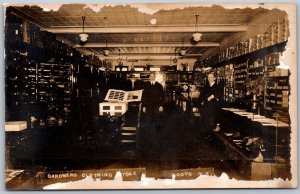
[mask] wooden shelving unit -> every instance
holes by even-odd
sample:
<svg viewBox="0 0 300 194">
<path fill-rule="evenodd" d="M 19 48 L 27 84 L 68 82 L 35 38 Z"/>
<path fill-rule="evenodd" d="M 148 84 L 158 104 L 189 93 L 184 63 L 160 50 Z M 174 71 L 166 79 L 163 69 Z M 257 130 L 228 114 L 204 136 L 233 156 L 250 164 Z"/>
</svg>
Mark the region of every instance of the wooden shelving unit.
<svg viewBox="0 0 300 194">
<path fill-rule="evenodd" d="M 45 31 L 41 31 L 39 27 L 22 19 L 15 15 L 11 14 L 7 14 L 6 21 L 5 36 L 5 47 L 6 83 L 6 111 L 6 121 L 15 120 L 27 120 L 29 123 L 33 121 L 45 126 L 49 123 L 56 125 L 67 124 L 70 118 L 72 90 L 73 86 L 73 71 L 72 66 L 78 64 L 82 65 L 84 59 L 87 64 L 87 59 L 92 57 L 83 56 L 73 48 L 57 40 L 55 35 Z M 96 59 L 96 64 L 100 61 Z"/>
<path fill-rule="evenodd" d="M 211 58 L 214 62 L 213 68 L 216 72 L 220 67 L 225 67 L 226 81 L 224 92 L 224 99 L 227 103 L 227 107 L 235 107 L 235 115 L 228 111 L 223 112 L 225 118 L 221 124 L 222 131 L 216 133 L 217 138 L 224 144 L 229 154 L 232 160 L 239 161 L 245 161 L 247 166 L 252 169 L 249 175 L 255 179 L 255 172 L 258 165 L 253 165 L 251 154 L 246 148 L 240 145 L 244 137 L 256 137 L 261 138 L 266 146 L 264 156 L 264 160 L 261 165 L 275 166 L 275 168 L 281 165 L 289 172 L 288 162 L 290 159 L 290 134 L 289 105 L 288 100 L 290 92 L 289 79 L 290 73 L 287 66 L 280 63 L 280 58 L 285 49 L 287 37 L 289 36 L 286 26 L 282 27 L 283 23 L 270 27 L 263 36 L 259 35 L 251 40 L 251 46 L 249 41 L 239 45 L 238 49 L 233 47 L 229 48 L 215 59 Z M 238 115 L 243 111 L 245 115 Z M 289 173 L 283 176 L 290 177 Z"/>
<path fill-rule="evenodd" d="M 45 116 L 48 121 L 50 116 L 55 120 L 50 123 L 55 125 L 60 119 L 60 122 L 67 122 L 70 120 L 71 104 L 71 94 L 72 90 L 71 85 L 71 64 L 63 64 L 39 63 L 37 70 L 37 85 L 38 101 L 46 107 L 47 107 Z"/>
</svg>

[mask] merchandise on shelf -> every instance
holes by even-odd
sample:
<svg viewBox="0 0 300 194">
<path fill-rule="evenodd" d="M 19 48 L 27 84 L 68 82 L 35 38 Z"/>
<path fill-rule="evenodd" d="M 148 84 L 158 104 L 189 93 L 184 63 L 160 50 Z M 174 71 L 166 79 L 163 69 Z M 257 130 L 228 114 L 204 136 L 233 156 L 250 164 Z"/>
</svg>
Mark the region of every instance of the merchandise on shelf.
<svg viewBox="0 0 300 194">
<path fill-rule="evenodd" d="M 251 52 L 256 51 L 263 48 L 268 47 L 287 41 L 289 36 L 290 36 L 289 31 L 289 22 L 287 18 L 287 17 L 279 19 L 276 23 L 275 23 L 267 28 L 266 32 L 263 34 L 259 34 L 249 39 L 239 43 L 233 47 L 232 46 L 224 49 L 224 51 L 217 55 L 207 57 L 204 61 L 204 65 L 215 65 L 224 61 L 229 60 L 233 58 L 238 57 Z"/>
</svg>

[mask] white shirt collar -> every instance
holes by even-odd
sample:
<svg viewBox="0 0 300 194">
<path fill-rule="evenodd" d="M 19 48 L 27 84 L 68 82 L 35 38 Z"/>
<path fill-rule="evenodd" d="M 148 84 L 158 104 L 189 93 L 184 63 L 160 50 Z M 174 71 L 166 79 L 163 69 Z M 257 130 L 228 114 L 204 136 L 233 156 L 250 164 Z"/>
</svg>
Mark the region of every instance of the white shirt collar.
<svg viewBox="0 0 300 194">
<path fill-rule="evenodd" d="M 214 82 L 208 85 L 210 86 L 210 87 L 214 85 L 216 83 Z"/>
</svg>

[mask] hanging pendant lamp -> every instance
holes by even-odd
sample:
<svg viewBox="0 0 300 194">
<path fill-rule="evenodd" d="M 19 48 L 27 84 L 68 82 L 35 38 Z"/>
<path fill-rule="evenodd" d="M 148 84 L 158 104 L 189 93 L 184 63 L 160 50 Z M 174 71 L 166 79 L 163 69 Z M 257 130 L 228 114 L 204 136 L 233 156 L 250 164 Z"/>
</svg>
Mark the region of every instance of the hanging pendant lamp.
<svg viewBox="0 0 300 194">
<path fill-rule="evenodd" d="M 178 60 L 176 57 L 176 47 L 174 51 L 174 56 L 175 56 L 173 60 L 174 63 L 177 64 Z"/>
<path fill-rule="evenodd" d="M 82 16 L 82 29 L 83 31 L 80 35 L 79 33 L 80 41 L 84 43 L 87 41 L 87 40 L 89 36 L 88 34 L 84 33 L 84 28 L 85 16 Z"/>
<path fill-rule="evenodd" d="M 183 47 L 183 43 L 184 39 L 182 36 L 182 48 L 180 52 L 180 53 L 183 57 L 186 53 L 186 51 Z"/>
<path fill-rule="evenodd" d="M 107 56 L 111 53 L 110 52 L 107 48 L 107 39 L 106 42 L 106 49 L 104 51 L 104 55 Z"/>
<path fill-rule="evenodd" d="M 200 41 L 202 36 L 202 34 L 198 32 L 198 20 L 199 14 L 195 14 L 196 19 L 195 28 L 196 33 L 193 34 L 193 40 L 196 42 Z"/>
<path fill-rule="evenodd" d="M 118 61 L 118 65 L 121 66 L 123 66 L 122 59 L 120 56 L 120 49 L 118 49 L 119 55 L 119 57 L 117 61 Z"/>
</svg>

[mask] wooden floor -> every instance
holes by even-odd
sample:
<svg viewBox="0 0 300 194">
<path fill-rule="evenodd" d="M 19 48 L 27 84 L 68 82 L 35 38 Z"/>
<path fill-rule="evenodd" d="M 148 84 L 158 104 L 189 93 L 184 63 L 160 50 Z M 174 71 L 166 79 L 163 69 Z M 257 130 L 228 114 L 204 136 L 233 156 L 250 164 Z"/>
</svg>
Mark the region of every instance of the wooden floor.
<svg viewBox="0 0 300 194">
<path fill-rule="evenodd" d="M 199 117 L 194 118 L 186 113 L 177 113 L 175 114 L 163 114 L 155 121 L 151 120 L 147 121 L 142 118 L 141 127 L 138 132 L 137 139 L 137 143 L 125 144 L 120 143 L 120 132 L 114 130 L 117 124 L 113 122 L 104 124 L 105 121 L 98 118 L 92 122 L 100 122 L 83 129 L 74 126 L 48 127 L 42 128 L 40 127 L 28 129 L 25 134 L 25 138 L 18 146 L 9 149 L 8 157 L 10 168 L 17 169 L 23 169 L 26 171 L 56 171 L 121 168 L 145 168 L 148 176 L 159 178 L 164 170 L 171 170 L 197 168 L 213 168 L 216 175 L 220 176 L 222 172 L 227 173 L 231 178 L 242 179 L 247 179 L 248 177 L 238 171 L 233 163 L 226 158 L 226 153 L 222 153 L 219 149 L 220 143 L 213 138 L 206 138 L 207 134 L 203 131 L 202 127 L 203 123 Z M 7 140 L 12 137 L 8 135 Z"/>
<path fill-rule="evenodd" d="M 129 144 L 121 144 L 120 130 L 118 130 L 119 123 L 118 119 L 112 121 L 111 119 L 100 117 L 92 113 L 89 115 L 82 110 L 81 116 L 74 117 L 76 121 L 64 126 L 36 127 L 27 129 L 22 135 L 24 138 L 15 146 L 8 146 L 8 142 L 13 142 L 14 137 L 8 133 L 6 137 L 7 149 L 6 160 L 8 165 L 7 168 L 16 169 L 22 169 L 28 172 L 37 171 L 49 172 L 56 171 L 126 168 L 145 168 L 147 176 L 158 178 L 162 176 L 161 172 L 168 170 L 172 170 L 196 168 L 213 168 L 215 175 L 220 176 L 224 171 L 230 178 L 241 179 L 250 179 L 244 172 L 237 168 L 236 163 L 227 158 L 227 153 L 223 153 L 220 149 L 222 145 L 213 137 L 207 138 L 208 133 L 203 130 L 203 122 L 200 117 L 193 117 L 189 113 L 173 111 L 165 112 L 154 119 L 150 120 L 143 116 L 141 118 L 141 126 L 137 132 L 137 142 Z M 32 180 L 28 178 L 29 182 L 25 189 L 32 187 Z M 12 184 L 14 189 L 20 188 L 23 184 L 16 185 Z"/>
</svg>

